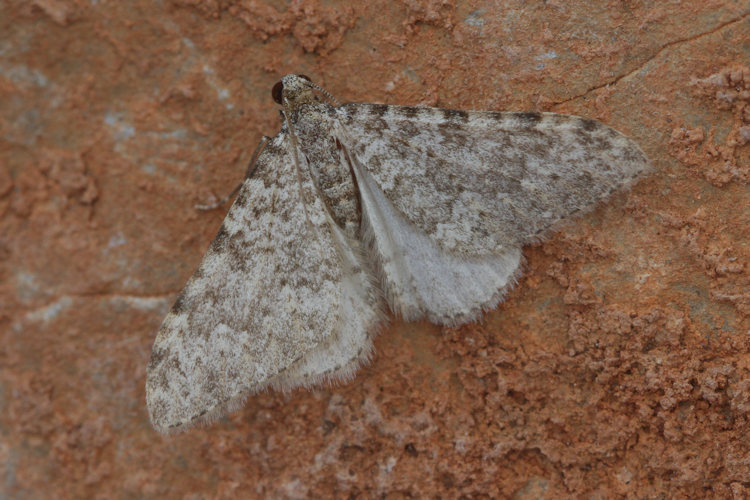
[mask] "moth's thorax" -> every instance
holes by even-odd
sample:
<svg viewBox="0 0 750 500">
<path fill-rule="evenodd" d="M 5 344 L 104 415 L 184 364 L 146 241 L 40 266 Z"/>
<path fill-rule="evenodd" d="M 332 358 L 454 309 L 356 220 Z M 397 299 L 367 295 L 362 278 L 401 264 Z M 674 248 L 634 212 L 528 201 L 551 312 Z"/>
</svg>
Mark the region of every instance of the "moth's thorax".
<svg viewBox="0 0 750 500">
<path fill-rule="evenodd" d="M 342 145 L 338 140 L 336 132 L 337 115 L 334 107 L 324 103 L 318 101 L 301 104 L 294 102 L 289 111 L 289 119 L 298 147 L 302 154 L 301 162 L 306 162 L 317 188 L 319 189 L 331 215 L 338 225 L 352 238 L 358 238 L 361 221 L 361 209 L 358 191 L 350 164 Z"/>
</svg>

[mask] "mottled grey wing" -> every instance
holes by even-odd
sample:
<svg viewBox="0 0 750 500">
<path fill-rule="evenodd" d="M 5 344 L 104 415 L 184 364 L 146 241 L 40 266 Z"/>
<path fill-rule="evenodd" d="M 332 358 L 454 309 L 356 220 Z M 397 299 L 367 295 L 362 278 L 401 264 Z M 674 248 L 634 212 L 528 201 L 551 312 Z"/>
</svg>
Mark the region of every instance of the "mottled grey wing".
<svg viewBox="0 0 750 500">
<path fill-rule="evenodd" d="M 354 321 L 346 315 L 343 283 L 348 279 L 341 252 L 336 248 L 340 239 L 332 232 L 331 221 L 308 176 L 298 173 L 288 137 L 284 132 L 270 141 L 257 159 L 257 169 L 253 177 L 246 179 L 236 200 L 198 269 L 185 286 L 162 325 L 155 342 L 147 373 L 146 392 L 151 421 L 158 431 L 169 432 L 217 416 L 240 405 L 244 397 L 274 382 L 276 377 Z M 309 367 L 294 378 L 286 380 L 285 386 L 300 384 L 319 372 Z"/>
<path fill-rule="evenodd" d="M 637 145 L 621 133 L 596 121 L 580 117 L 547 113 L 525 113 L 466 111 L 353 103 L 337 108 L 342 130 L 342 141 L 353 158 L 367 170 L 387 198 L 402 215 L 446 251 L 455 255 L 474 255 L 501 254 L 538 238 L 555 223 L 568 216 L 587 209 L 612 192 L 628 184 L 650 166 L 647 158 Z"/>
</svg>

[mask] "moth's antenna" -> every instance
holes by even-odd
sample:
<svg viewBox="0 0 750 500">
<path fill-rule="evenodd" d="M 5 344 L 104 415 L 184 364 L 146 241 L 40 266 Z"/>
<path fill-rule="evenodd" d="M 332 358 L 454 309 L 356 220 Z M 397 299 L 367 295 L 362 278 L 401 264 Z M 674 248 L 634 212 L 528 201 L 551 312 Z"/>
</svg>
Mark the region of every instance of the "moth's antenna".
<svg viewBox="0 0 750 500">
<path fill-rule="evenodd" d="M 327 98 L 337 106 L 340 106 L 340 102 L 335 98 L 328 92 L 327 91 L 316 84 L 310 81 L 309 83 L 311 87 L 325 95 Z"/>
</svg>

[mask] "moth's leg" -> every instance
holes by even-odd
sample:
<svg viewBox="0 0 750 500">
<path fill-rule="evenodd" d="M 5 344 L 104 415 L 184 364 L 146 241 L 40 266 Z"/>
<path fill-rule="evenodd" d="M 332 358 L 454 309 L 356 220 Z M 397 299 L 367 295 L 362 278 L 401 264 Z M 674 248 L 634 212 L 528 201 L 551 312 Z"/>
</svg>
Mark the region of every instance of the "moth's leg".
<svg viewBox="0 0 750 500">
<path fill-rule="evenodd" d="M 241 187 L 243 183 L 239 183 L 233 190 L 230 194 L 218 201 L 214 203 L 210 204 L 198 204 L 194 205 L 194 209 L 202 211 L 208 211 L 213 210 L 222 206 L 229 200 L 235 196 Z"/>
<path fill-rule="evenodd" d="M 251 178 L 257 168 L 257 159 L 265 147 L 268 142 L 272 139 L 267 136 L 263 136 L 260 142 L 256 148 L 254 152 L 248 165 L 244 179 Z"/>
<path fill-rule="evenodd" d="M 203 211 L 209 211 L 220 207 L 236 195 L 244 183 L 244 180 L 250 178 L 254 173 L 257 167 L 257 159 L 267 143 L 271 139 L 264 135 L 255 150 L 250 161 L 243 181 L 238 184 L 229 195 L 214 203 L 205 205 L 199 204 L 194 206 L 195 209 Z"/>
</svg>

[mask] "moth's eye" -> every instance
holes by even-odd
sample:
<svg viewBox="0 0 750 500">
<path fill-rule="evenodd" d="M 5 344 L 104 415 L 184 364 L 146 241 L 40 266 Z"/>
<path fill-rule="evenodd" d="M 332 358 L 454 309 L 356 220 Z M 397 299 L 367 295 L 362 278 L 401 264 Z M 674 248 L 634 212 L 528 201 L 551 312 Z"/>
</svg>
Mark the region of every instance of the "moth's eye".
<svg viewBox="0 0 750 500">
<path fill-rule="evenodd" d="M 299 77 L 310 82 L 312 82 L 312 81 L 308 76 L 300 74 L 301 75 L 296 75 Z"/>
<path fill-rule="evenodd" d="M 273 100 L 278 104 L 282 104 L 282 97 L 283 83 L 279 80 L 273 87 L 271 92 Z"/>
</svg>

